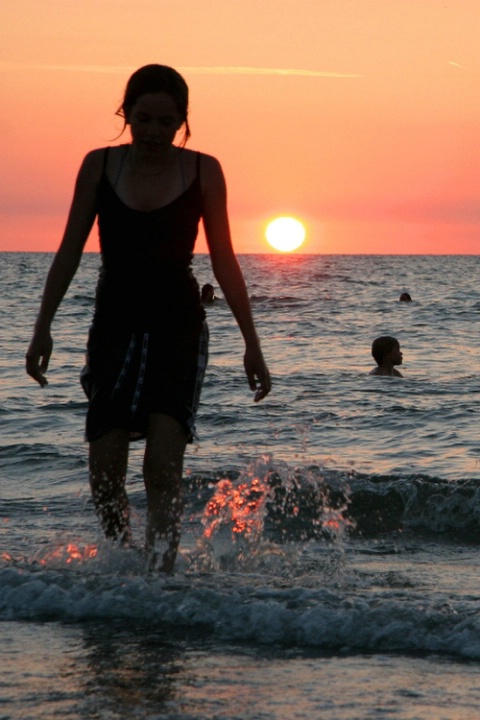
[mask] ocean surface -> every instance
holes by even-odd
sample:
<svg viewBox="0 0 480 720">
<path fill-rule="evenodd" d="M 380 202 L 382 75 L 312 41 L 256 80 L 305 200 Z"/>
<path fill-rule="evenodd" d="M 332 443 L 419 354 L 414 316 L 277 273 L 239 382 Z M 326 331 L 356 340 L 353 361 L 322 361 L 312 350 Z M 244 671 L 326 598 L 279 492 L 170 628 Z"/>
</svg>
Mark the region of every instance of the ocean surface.
<svg viewBox="0 0 480 720">
<path fill-rule="evenodd" d="M 197 423 L 198 441 L 187 449 L 184 478 L 186 504 L 181 549 L 174 576 L 148 576 L 140 549 L 123 550 L 102 539 L 89 495 L 84 428 L 86 401 L 79 383 L 100 258 L 87 254 L 56 318 L 48 388 L 41 389 L 24 374 L 24 358 L 52 254 L 0 253 L 1 354 L 0 359 L 0 720 L 144 720 L 371 720 L 459 720 L 480 718 L 480 331 L 480 256 L 354 256 L 252 255 L 239 257 L 248 284 L 253 310 L 274 383 L 270 397 L 255 405 L 243 374 L 241 336 L 218 287 L 219 300 L 207 310 L 211 336 L 210 360 Z M 402 378 L 372 377 L 371 341 L 383 333 L 398 337 L 403 353 Z M 145 520 L 145 500 L 141 474 L 142 444 L 133 444 L 127 486 L 133 509 L 134 540 L 141 549 Z M 193 263 L 199 283 L 214 282 L 208 257 L 199 254 Z M 398 302 L 402 291 L 411 293 L 412 303 Z"/>
</svg>

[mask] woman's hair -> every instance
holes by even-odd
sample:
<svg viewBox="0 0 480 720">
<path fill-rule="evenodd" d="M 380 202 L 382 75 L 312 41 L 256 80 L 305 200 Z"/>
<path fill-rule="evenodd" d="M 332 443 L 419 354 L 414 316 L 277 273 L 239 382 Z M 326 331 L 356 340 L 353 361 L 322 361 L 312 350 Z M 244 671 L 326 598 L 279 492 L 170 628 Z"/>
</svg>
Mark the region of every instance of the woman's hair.
<svg viewBox="0 0 480 720">
<path fill-rule="evenodd" d="M 124 130 L 129 121 L 129 114 L 137 101 L 143 94 L 162 92 L 167 93 L 174 101 L 181 119 L 185 126 L 184 138 L 182 144 L 184 145 L 191 134 L 188 122 L 188 87 L 182 76 L 174 69 L 168 66 L 156 64 L 150 64 L 140 68 L 132 74 L 127 83 L 122 104 L 115 113 L 124 119 Z"/>
<path fill-rule="evenodd" d="M 394 337 L 390 336 L 383 336 L 376 338 L 373 342 L 371 351 L 373 357 L 379 366 L 384 362 L 385 355 L 395 348 L 399 344 L 398 340 Z"/>
</svg>

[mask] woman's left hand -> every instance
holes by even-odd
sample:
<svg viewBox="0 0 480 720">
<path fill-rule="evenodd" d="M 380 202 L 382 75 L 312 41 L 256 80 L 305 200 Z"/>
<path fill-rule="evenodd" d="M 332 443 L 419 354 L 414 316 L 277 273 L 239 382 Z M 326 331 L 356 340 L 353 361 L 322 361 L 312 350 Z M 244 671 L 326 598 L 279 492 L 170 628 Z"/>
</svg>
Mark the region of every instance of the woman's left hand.
<svg viewBox="0 0 480 720">
<path fill-rule="evenodd" d="M 260 348 L 247 348 L 244 357 L 244 365 L 250 389 L 255 392 L 254 401 L 258 402 L 268 395 L 271 390 L 271 378 Z"/>
</svg>

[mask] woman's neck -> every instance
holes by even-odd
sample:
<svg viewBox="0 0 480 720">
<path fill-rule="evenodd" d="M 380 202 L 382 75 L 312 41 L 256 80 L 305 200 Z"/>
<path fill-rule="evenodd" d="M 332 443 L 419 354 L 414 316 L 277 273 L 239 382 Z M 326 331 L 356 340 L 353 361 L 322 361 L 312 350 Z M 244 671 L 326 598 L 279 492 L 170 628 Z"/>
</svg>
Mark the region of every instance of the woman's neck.
<svg viewBox="0 0 480 720">
<path fill-rule="evenodd" d="M 132 144 L 129 148 L 127 160 L 130 171 L 134 174 L 145 176 L 155 175 L 159 175 L 170 170 L 176 161 L 177 149 L 173 144 L 164 150 L 159 149 L 154 152 L 148 152 Z"/>
</svg>

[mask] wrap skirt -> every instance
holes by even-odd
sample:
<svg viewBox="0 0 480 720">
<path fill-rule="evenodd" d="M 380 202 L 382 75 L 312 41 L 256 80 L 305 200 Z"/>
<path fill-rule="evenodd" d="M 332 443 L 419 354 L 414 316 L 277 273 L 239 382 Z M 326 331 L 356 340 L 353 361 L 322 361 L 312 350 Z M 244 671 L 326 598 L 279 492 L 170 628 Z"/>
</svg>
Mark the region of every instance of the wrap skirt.
<svg viewBox="0 0 480 720">
<path fill-rule="evenodd" d="M 178 420 L 190 443 L 196 436 L 195 423 L 208 357 L 208 344 L 209 336 L 207 323 L 203 320 L 196 328 L 178 331 L 137 331 L 129 333 L 100 332 L 94 325 L 89 332 L 86 364 L 81 373 L 80 380 L 89 401 L 86 423 L 85 438 L 88 442 L 95 441 L 111 430 L 119 428 L 128 431 L 131 439 L 141 439 L 146 436 L 149 416 L 153 413 L 164 414 Z"/>
</svg>

